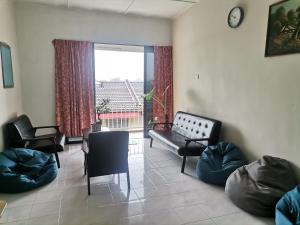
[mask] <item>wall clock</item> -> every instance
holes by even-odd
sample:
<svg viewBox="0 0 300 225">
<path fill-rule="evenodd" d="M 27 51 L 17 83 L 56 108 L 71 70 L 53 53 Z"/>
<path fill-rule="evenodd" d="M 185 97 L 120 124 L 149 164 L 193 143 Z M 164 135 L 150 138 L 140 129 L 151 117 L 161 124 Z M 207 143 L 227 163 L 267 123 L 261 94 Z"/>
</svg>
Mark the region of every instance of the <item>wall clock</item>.
<svg viewBox="0 0 300 225">
<path fill-rule="evenodd" d="M 235 28 L 239 27 L 243 20 L 244 16 L 244 10 L 240 7 L 234 7 L 230 12 L 228 16 L 228 24 L 231 28 Z"/>
</svg>

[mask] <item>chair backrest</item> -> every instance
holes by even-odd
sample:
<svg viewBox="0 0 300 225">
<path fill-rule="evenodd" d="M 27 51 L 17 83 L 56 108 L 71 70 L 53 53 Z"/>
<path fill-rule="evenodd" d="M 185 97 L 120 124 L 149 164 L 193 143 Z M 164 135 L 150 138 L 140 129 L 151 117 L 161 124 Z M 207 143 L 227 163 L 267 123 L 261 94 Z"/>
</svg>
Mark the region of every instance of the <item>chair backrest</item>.
<svg viewBox="0 0 300 225">
<path fill-rule="evenodd" d="M 7 130 L 10 141 L 14 147 L 18 147 L 16 145 L 17 141 L 18 143 L 26 138 L 31 138 L 35 137 L 35 132 L 29 118 L 25 115 L 22 115 L 14 119 L 7 123 Z"/>
<path fill-rule="evenodd" d="M 89 148 L 89 152 L 87 156 L 87 162 L 88 176 L 90 177 L 121 173 L 124 173 L 128 171 L 128 155 L 129 131 L 110 131 L 104 132 L 98 132 L 90 133 L 88 138 Z"/>
</svg>

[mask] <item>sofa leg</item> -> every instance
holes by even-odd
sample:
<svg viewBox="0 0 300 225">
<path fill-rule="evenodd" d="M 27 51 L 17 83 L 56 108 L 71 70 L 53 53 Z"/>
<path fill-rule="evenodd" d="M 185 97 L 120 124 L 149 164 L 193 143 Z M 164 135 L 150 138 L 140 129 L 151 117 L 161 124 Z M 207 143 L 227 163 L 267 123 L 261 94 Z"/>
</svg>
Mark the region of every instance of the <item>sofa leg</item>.
<svg viewBox="0 0 300 225">
<path fill-rule="evenodd" d="M 181 173 L 184 173 L 185 166 L 186 160 L 186 156 L 183 156 L 182 166 L 181 171 Z"/>
<path fill-rule="evenodd" d="M 151 138 L 150 141 L 150 148 L 152 148 L 153 140 L 153 138 Z"/>
<path fill-rule="evenodd" d="M 59 153 L 55 152 L 55 156 L 58 168 L 60 168 L 60 163 L 59 159 L 58 154 Z"/>
</svg>

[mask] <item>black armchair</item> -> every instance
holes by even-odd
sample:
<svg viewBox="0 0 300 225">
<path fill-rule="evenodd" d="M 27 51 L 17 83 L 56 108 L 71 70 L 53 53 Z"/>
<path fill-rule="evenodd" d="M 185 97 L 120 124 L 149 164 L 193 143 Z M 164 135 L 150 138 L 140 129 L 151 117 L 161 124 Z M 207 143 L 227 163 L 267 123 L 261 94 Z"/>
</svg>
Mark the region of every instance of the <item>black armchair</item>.
<svg viewBox="0 0 300 225">
<path fill-rule="evenodd" d="M 89 134 L 88 143 L 89 148 L 88 152 L 86 156 L 87 161 L 86 164 L 87 175 L 88 193 L 90 196 L 90 178 L 93 177 L 106 175 L 123 173 L 127 173 L 127 179 L 128 189 L 130 189 L 130 183 L 128 163 L 128 152 L 129 136 L 129 132 L 125 131 L 109 131 L 105 132 L 97 132 Z"/>
<path fill-rule="evenodd" d="M 7 128 L 8 136 L 10 143 L 11 147 L 22 147 L 29 148 L 40 151 L 48 153 L 54 153 L 55 155 L 58 167 L 60 167 L 60 164 L 57 152 L 63 151 L 64 146 L 65 138 L 64 134 L 60 133 L 58 126 L 47 126 L 33 127 L 31 122 L 27 115 L 22 115 L 7 123 Z M 43 135 L 36 136 L 36 131 L 39 129 L 45 129 L 47 128 L 51 128 L 56 130 L 57 132 Z"/>
</svg>

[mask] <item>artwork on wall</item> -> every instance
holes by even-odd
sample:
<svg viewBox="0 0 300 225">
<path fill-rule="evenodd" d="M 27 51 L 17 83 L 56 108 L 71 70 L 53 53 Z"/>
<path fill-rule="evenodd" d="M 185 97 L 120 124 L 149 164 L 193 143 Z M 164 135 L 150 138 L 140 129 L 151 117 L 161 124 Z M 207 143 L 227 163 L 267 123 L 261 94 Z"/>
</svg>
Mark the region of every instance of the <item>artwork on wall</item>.
<svg viewBox="0 0 300 225">
<path fill-rule="evenodd" d="M 10 88 L 14 87 L 13 74 L 12 64 L 11 51 L 10 46 L 5 43 L 1 42 L 0 43 L 0 56 L 1 68 L 0 73 L 2 69 L 3 85 L 3 87 L 6 88 Z"/>
<path fill-rule="evenodd" d="M 279 55 L 296 53 L 300 53 L 300 0 L 285 0 L 274 4 L 270 6 L 269 10 L 268 29 L 266 43 L 265 56 L 272 56 Z"/>
</svg>

